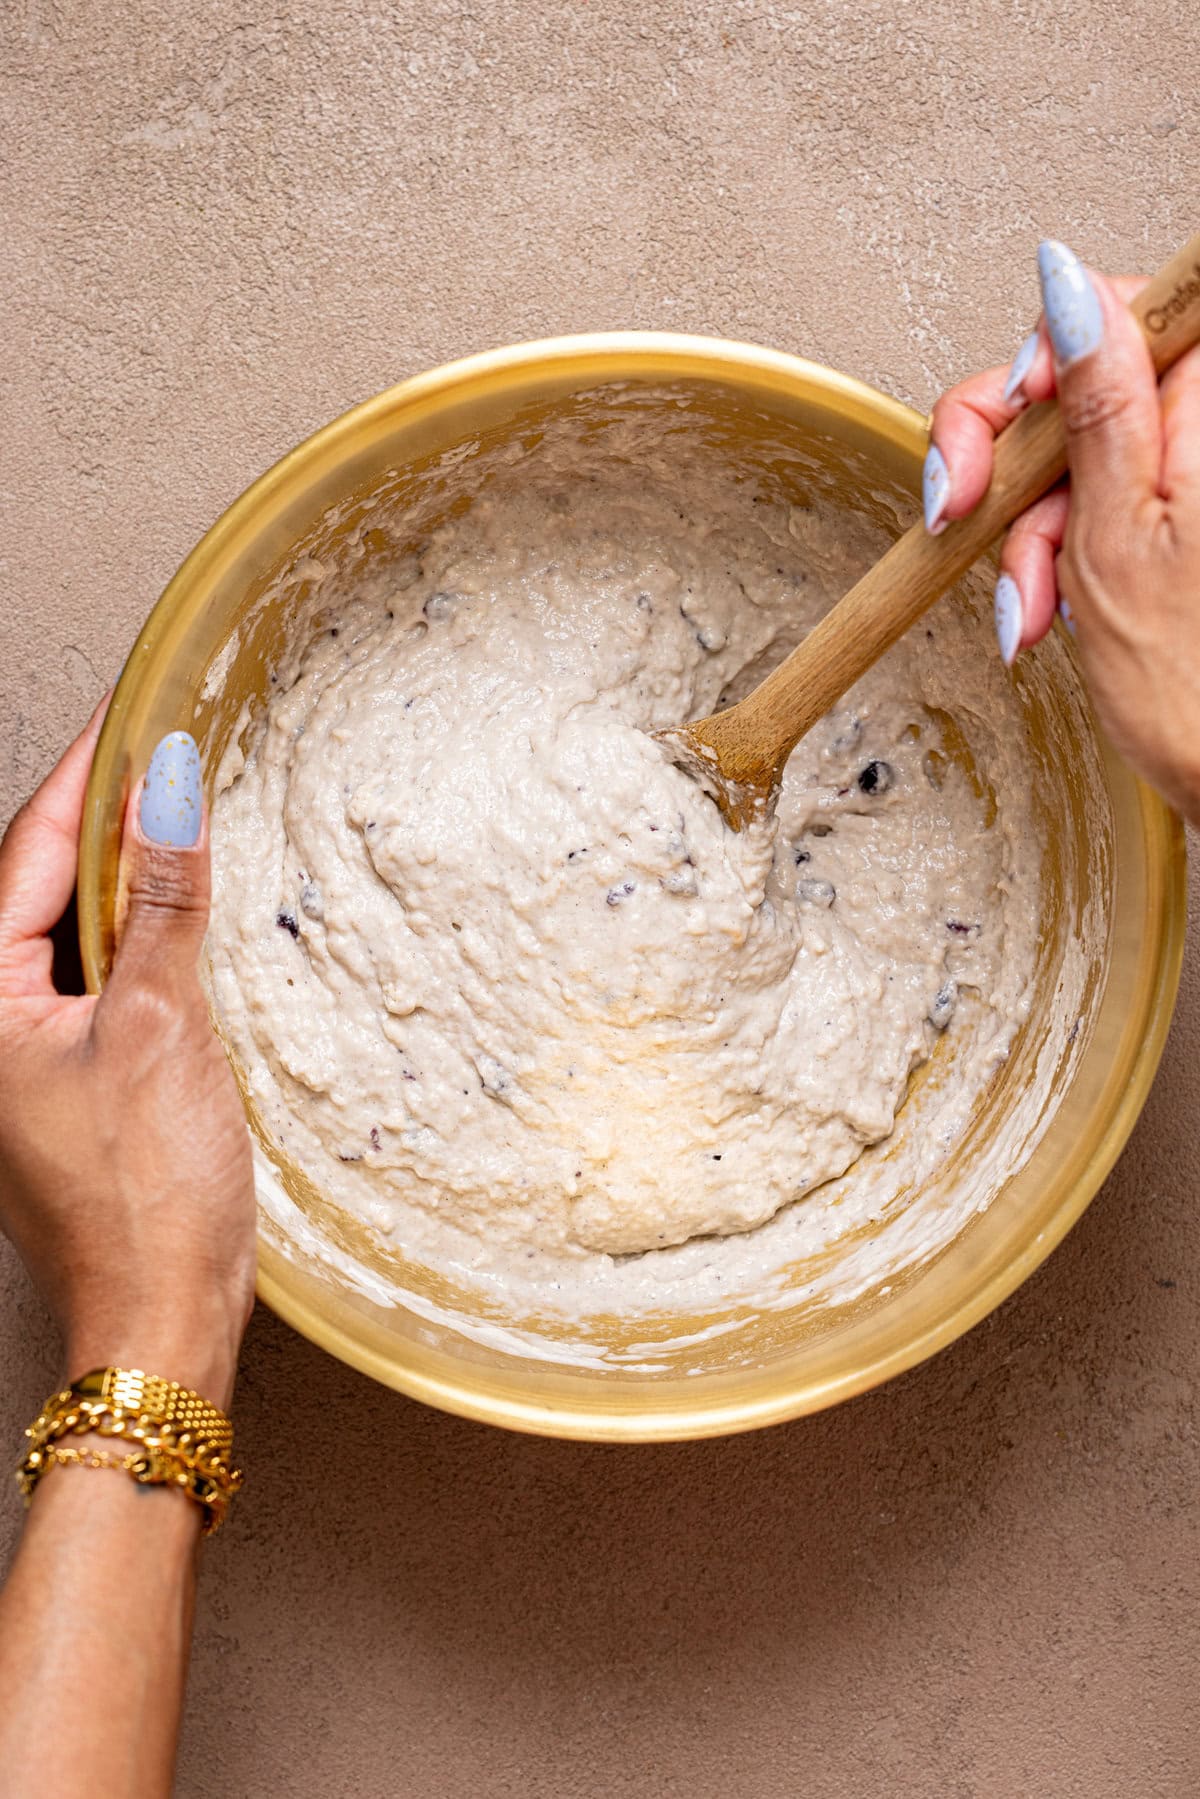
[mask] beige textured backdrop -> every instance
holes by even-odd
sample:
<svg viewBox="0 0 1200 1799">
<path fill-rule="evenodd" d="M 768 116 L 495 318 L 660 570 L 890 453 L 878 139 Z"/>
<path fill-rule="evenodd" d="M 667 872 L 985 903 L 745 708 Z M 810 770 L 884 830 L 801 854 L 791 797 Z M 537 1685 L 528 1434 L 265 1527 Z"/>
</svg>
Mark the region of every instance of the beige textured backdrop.
<svg viewBox="0 0 1200 1799">
<path fill-rule="evenodd" d="M 444 0 L 8 1 L 0 10 L 3 440 L 0 456 L 0 817 L 42 773 L 119 666 L 138 625 L 178 561 L 227 501 L 292 443 L 357 399 L 439 360 L 507 340 L 606 326 L 674 327 L 757 339 L 831 362 L 925 406 L 952 377 L 1012 353 L 1035 312 L 1034 244 L 1053 232 L 1108 269 L 1152 265 L 1196 226 L 1198 48 L 1183 0 L 810 0 L 804 5 Z M 1194 1383 L 1200 1356 L 1200 965 L 1192 952 L 1176 1027 L 1151 1103 L 1119 1168 L 1068 1243 L 1000 1313 L 933 1364 L 831 1415 L 739 1441 L 625 1451 L 525 1441 L 436 1415 L 375 1388 L 260 1315 L 247 1341 L 238 1410 L 251 1483 L 235 1526 L 207 1557 L 179 1790 L 186 1798 L 437 1794 L 439 1799 L 710 1798 L 1158 1799 L 1200 1791 L 1200 1465 Z M 0 1433 L 10 1444 L 56 1375 L 56 1350 L 40 1304 L 5 1256 Z"/>
</svg>

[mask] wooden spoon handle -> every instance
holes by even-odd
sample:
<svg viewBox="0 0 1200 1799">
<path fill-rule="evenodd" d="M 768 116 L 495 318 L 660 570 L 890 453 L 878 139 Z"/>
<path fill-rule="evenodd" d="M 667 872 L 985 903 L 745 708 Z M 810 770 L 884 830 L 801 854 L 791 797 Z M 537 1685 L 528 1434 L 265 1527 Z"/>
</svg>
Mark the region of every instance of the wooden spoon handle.
<svg viewBox="0 0 1200 1799">
<path fill-rule="evenodd" d="M 1067 467 L 1064 433 L 1057 400 L 1031 406 L 997 437 L 991 485 L 972 513 L 931 538 L 920 521 L 909 529 L 812 630 L 784 662 L 742 703 L 747 715 L 737 734 L 755 747 L 757 761 L 782 760 L 806 732 L 989 546 L 1001 531 L 1060 479 Z M 1198 234 L 1150 280 L 1132 303 L 1160 375 L 1200 338 L 1200 238 Z"/>
</svg>

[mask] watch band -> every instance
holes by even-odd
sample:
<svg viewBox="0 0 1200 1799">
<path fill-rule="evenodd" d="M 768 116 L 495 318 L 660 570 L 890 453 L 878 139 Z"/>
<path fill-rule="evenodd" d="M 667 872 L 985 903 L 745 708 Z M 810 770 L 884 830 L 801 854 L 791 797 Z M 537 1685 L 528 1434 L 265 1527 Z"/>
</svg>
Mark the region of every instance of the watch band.
<svg viewBox="0 0 1200 1799">
<path fill-rule="evenodd" d="M 230 1450 L 234 1431 L 229 1418 L 197 1393 L 174 1382 L 134 1369 L 127 1370 L 107 1367 L 90 1371 L 72 1383 L 67 1392 L 78 1399 L 100 1400 L 120 1411 L 136 1413 L 202 1440 L 216 1449 Z"/>
<path fill-rule="evenodd" d="M 205 1534 L 212 1534 L 224 1520 L 244 1477 L 231 1463 L 232 1426 L 226 1415 L 192 1390 L 142 1370 L 94 1369 L 51 1397 L 25 1434 L 30 1444 L 15 1475 L 27 1505 L 42 1477 L 57 1461 L 89 1467 L 120 1467 L 140 1484 L 175 1486 L 203 1509 Z M 61 1447 L 65 1438 L 93 1433 L 129 1444 L 130 1452 L 118 1462 Z"/>
</svg>

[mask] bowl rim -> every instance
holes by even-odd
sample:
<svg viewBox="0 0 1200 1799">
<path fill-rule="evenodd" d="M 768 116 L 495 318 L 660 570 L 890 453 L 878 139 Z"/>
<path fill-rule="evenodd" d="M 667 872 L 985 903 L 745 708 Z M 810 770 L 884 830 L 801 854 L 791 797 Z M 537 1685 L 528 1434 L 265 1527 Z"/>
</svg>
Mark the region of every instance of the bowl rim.
<svg viewBox="0 0 1200 1799">
<path fill-rule="evenodd" d="M 395 1364 L 316 1309 L 259 1263 L 256 1294 L 277 1315 L 319 1347 L 387 1386 L 459 1416 L 527 1433 L 588 1441 L 673 1441 L 731 1434 L 810 1414 L 875 1387 L 938 1353 L 993 1311 L 1044 1261 L 1081 1216 L 1115 1163 L 1145 1102 L 1166 1042 L 1181 972 L 1186 920 L 1186 848 L 1182 822 L 1161 797 L 1139 780 L 1136 784 L 1148 845 L 1158 844 L 1161 890 L 1153 924 L 1159 943 L 1144 1004 L 1145 1019 L 1122 1094 L 1045 1228 L 1000 1267 L 904 1343 L 821 1383 L 700 1405 L 602 1409 L 488 1393 L 485 1381 L 451 1378 Z M 607 331 L 534 340 L 483 351 L 414 375 L 351 407 L 293 447 L 235 498 L 185 558 L 151 611 L 125 662 L 98 742 L 85 802 L 78 880 L 80 944 L 87 990 L 98 994 L 105 978 L 101 909 L 104 799 L 117 775 L 125 725 L 136 687 L 135 670 L 191 594 L 242 540 L 254 538 L 264 513 L 305 487 L 313 471 L 364 430 L 491 378 L 578 360 L 644 361 L 670 380 L 662 359 L 695 365 L 701 378 L 743 380 L 751 372 L 782 379 L 844 420 L 848 416 L 918 457 L 929 433 L 926 417 L 853 376 L 788 352 L 716 336 L 647 331 Z"/>
</svg>

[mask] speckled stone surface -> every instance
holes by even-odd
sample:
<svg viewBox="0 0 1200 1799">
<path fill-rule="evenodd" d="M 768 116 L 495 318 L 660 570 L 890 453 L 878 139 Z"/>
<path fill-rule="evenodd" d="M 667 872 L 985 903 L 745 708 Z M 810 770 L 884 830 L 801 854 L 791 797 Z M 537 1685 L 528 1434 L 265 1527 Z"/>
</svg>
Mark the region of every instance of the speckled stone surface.
<svg viewBox="0 0 1200 1799">
<path fill-rule="evenodd" d="M 4 435 L 0 492 L 0 816 L 41 775 L 109 679 L 171 570 L 227 501 L 292 443 L 352 402 L 441 359 L 504 341 L 600 326 L 676 327 L 762 340 L 841 366 L 919 404 L 974 364 L 1013 355 L 1036 310 L 1035 243 L 1050 233 L 1110 270 L 1153 265 L 1194 228 L 1200 42 L 1177 0 L 1093 0 L 1066 12 L 1044 0 L 821 0 L 802 8 L 740 0 L 674 7 L 582 0 L 568 6 L 353 0 L 99 6 L 12 0 L 0 12 L 0 195 Z M 434 1795 L 441 1799 L 794 1799 L 1171 1799 L 1200 1792 L 1200 1473 L 1195 1392 L 1200 1349 L 1200 967 L 1192 949 L 1175 1029 L 1150 1103 L 1120 1166 L 1069 1241 L 1001 1312 L 932 1364 L 833 1414 L 742 1440 L 626 1451 L 523 1440 L 443 1417 L 380 1391 L 260 1315 L 247 1340 L 237 1412 L 250 1480 L 237 1524 L 207 1555 L 178 1791 L 188 1799 Z M 41 1304 L 4 1254 L 0 1432 L 11 1445 L 58 1373 Z M 15 1500 L 0 1512 L 5 1543 L 18 1527 Z"/>
</svg>

